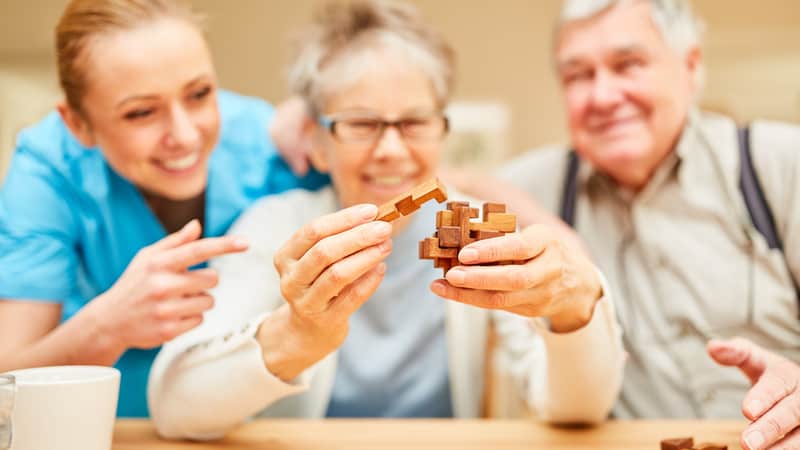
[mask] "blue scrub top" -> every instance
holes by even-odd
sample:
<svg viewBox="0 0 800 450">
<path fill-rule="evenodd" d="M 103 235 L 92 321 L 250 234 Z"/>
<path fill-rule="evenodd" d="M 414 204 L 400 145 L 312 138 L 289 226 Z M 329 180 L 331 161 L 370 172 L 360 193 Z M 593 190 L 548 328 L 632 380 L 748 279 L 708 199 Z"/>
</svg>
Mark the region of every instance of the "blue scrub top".
<svg viewBox="0 0 800 450">
<path fill-rule="evenodd" d="M 139 250 L 165 237 L 165 231 L 135 186 L 119 175 L 109 166 L 100 151 L 83 147 L 72 135 L 56 112 L 52 112 L 40 122 L 20 133 L 11 166 L 0 192 L 0 298 L 37 300 L 61 303 L 63 308 L 62 322 L 69 319 L 91 300 L 112 286 Z M 267 133 L 267 124 L 274 116 L 274 109 L 263 101 L 220 90 L 218 97 L 221 120 L 220 140 L 210 158 L 205 211 L 205 236 L 221 236 L 244 209 L 260 197 L 298 187 L 314 189 L 328 183 L 327 177 L 314 173 L 302 179 L 296 178 L 278 154 Z M 146 387 L 150 366 L 159 349 L 144 350 L 132 349 L 124 353 L 115 365 L 122 373 L 118 415 L 122 417 L 147 417 Z"/>
</svg>

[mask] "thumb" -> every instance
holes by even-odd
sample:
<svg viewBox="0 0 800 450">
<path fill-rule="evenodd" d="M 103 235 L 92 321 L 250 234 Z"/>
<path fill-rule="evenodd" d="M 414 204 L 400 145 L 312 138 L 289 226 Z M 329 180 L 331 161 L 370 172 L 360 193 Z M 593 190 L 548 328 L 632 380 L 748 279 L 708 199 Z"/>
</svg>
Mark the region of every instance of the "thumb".
<svg viewBox="0 0 800 450">
<path fill-rule="evenodd" d="M 710 356 L 718 363 L 725 366 L 734 366 L 739 368 L 749 379 L 751 383 L 755 383 L 761 376 L 766 369 L 767 361 L 767 353 L 760 347 L 748 340 L 743 338 L 734 338 L 727 340 L 711 339 L 707 345 L 707 350 Z"/>
</svg>

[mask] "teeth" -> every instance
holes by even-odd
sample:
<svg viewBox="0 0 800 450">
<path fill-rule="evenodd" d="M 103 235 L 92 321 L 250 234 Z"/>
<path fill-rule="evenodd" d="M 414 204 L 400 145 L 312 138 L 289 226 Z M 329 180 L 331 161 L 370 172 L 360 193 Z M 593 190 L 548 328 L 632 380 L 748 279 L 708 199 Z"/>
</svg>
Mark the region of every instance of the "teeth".
<svg viewBox="0 0 800 450">
<path fill-rule="evenodd" d="M 394 186 L 402 184 L 406 179 L 405 177 L 397 176 L 385 176 L 381 177 L 373 177 L 373 183 L 388 186 Z"/>
<path fill-rule="evenodd" d="M 187 169 L 191 167 L 198 161 L 199 157 L 199 152 L 194 152 L 186 156 L 180 158 L 162 161 L 163 166 L 171 170 L 182 170 Z"/>
</svg>

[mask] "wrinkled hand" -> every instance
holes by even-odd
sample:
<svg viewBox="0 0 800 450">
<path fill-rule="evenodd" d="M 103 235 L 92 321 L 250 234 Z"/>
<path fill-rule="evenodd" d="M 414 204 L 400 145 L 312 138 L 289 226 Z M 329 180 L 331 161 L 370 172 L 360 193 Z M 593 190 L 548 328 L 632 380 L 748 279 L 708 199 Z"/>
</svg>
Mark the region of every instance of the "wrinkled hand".
<svg viewBox="0 0 800 450">
<path fill-rule="evenodd" d="M 292 97 L 277 106 L 274 118 L 269 125 L 268 131 L 280 154 L 297 176 L 303 176 L 309 171 L 309 156 L 311 149 L 311 136 L 307 131 L 312 121 L 309 115 L 304 101 L 298 97 Z"/>
<path fill-rule="evenodd" d="M 595 303 L 603 295 L 599 277 L 593 265 L 582 252 L 573 250 L 564 243 L 551 228 L 545 225 L 531 225 L 521 232 L 476 242 L 465 247 L 459 252 L 459 260 L 463 265 L 449 269 L 445 280 L 434 281 L 431 286 L 434 293 L 446 298 L 484 308 L 506 310 L 520 315 L 549 317 L 553 332 L 568 332 L 583 327 L 591 318 Z M 485 264 L 505 260 L 520 261 L 516 264 L 497 266 L 470 266 L 474 264 Z"/>
<path fill-rule="evenodd" d="M 280 276 L 280 288 L 287 305 L 268 318 L 260 329 L 259 336 L 267 366 L 272 373 L 284 379 L 290 379 L 309 366 L 339 347 L 347 335 L 350 316 L 370 297 L 382 281 L 385 270 L 384 260 L 391 251 L 392 224 L 381 221 L 372 222 L 378 213 L 375 205 L 358 205 L 319 218 L 301 228 L 274 255 L 274 264 Z"/>
<path fill-rule="evenodd" d="M 214 300 L 206 291 L 217 284 L 218 278 L 215 270 L 208 268 L 189 271 L 189 267 L 205 262 L 214 257 L 247 249 L 247 242 L 231 236 L 200 239 L 201 229 L 199 222 L 193 220 L 180 230 L 139 251 L 118 280 L 111 288 L 91 302 L 87 310 L 96 316 L 106 330 L 103 334 L 110 336 L 120 348 L 151 348 L 156 347 L 197 326 L 202 322 L 204 312 L 213 306 Z"/>
<path fill-rule="evenodd" d="M 711 340 L 708 345 L 708 352 L 715 361 L 721 365 L 738 367 L 749 379 L 753 386 L 744 398 L 742 410 L 745 417 L 752 422 L 742 434 L 741 442 L 744 449 L 752 450 L 769 449 L 800 449 L 800 366 L 781 356 L 766 350 L 743 338 L 735 338 L 730 340 Z"/>
</svg>

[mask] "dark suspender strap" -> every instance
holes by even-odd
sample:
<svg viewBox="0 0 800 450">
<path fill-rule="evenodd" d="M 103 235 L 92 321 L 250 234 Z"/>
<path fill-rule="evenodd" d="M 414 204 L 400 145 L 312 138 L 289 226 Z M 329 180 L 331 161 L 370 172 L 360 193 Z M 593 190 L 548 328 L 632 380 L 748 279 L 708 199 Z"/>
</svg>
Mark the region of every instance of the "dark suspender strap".
<svg viewBox="0 0 800 450">
<path fill-rule="evenodd" d="M 774 217 L 765 196 L 752 162 L 749 128 L 740 128 L 738 134 L 740 161 L 740 186 L 751 220 L 755 227 L 765 238 L 770 249 L 779 249 L 785 256 L 784 248 L 775 224 Z M 787 269 L 794 285 L 797 299 L 800 303 L 800 288 L 792 273 L 787 260 Z"/>
<path fill-rule="evenodd" d="M 753 166 L 750 149 L 749 128 L 740 128 L 738 132 L 738 136 L 740 163 L 740 187 L 752 222 L 757 230 L 765 237 L 770 249 L 783 249 L 782 243 L 775 224 L 774 218 L 766 199 L 760 182 Z"/>
<path fill-rule="evenodd" d="M 575 150 L 570 150 L 568 157 L 568 162 L 564 177 L 564 184 L 562 192 L 560 215 L 561 219 L 574 229 L 575 221 L 575 214 L 577 195 L 577 177 L 579 165 L 579 158 Z"/>
</svg>

